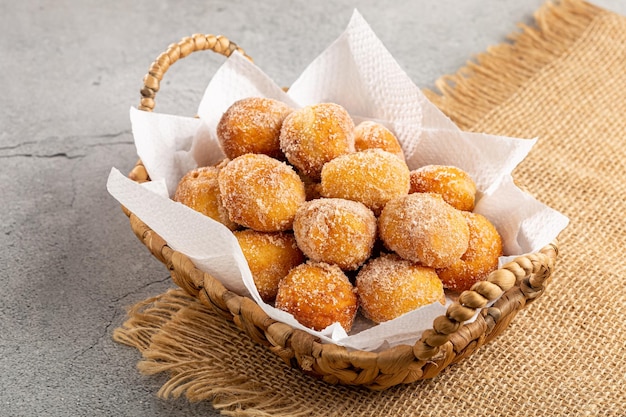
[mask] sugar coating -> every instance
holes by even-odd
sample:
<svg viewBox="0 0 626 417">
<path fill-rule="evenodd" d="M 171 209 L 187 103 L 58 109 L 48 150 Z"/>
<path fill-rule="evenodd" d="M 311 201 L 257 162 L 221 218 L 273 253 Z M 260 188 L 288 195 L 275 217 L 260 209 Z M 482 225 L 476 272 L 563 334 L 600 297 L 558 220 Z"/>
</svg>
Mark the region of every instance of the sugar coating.
<svg viewBox="0 0 626 417">
<path fill-rule="evenodd" d="M 320 103 L 293 111 L 283 122 L 280 134 L 280 147 L 289 162 L 301 172 L 314 179 L 319 179 L 323 165 L 338 156 L 354 152 L 354 123 L 348 113 L 342 106 L 332 103 Z"/>
<path fill-rule="evenodd" d="M 250 97 L 238 101 L 232 104 L 222 116 L 217 126 L 217 136 L 223 151 L 231 159 L 249 153 L 258 153 L 284 160 L 279 141 L 280 131 L 283 121 L 293 110 L 285 104 L 274 99 L 255 97 Z"/>
<path fill-rule="evenodd" d="M 218 182 L 218 176 L 221 166 L 214 166 L 200 167 L 190 171 L 182 177 L 178 184 L 173 199 L 223 224 L 233 231 L 239 226 L 230 220 L 221 200 Z"/>
<path fill-rule="evenodd" d="M 371 121 L 364 121 L 355 126 L 355 149 L 357 152 L 362 150 L 375 148 L 384 150 L 395 155 L 404 161 L 405 159 L 401 146 L 395 135 L 383 125 L 377 122 Z"/>
<path fill-rule="evenodd" d="M 390 201 L 383 210 L 379 218 L 379 234 L 386 247 L 408 260 L 427 266 L 435 268 L 444 268 L 451 265 L 460 258 L 466 252 L 469 242 L 469 229 L 463 213 L 448 204 L 437 194 L 425 193 L 416 193 L 400 197 Z"/>
<path fill-rule="evenodd" d="M 356 279 L 356 286 L 360 304 L 363 314 L 376 323 L 388 321 L 421 307 L 436 302 L 445 303 L 445 299 L 443 287 L 434 269 L 422 266 L 401 258 L 396 254 L 383 254 L 379 257 L 371 259 L 359 272 Z"/>
<path fill-rule="evenodd" d="M 338 321 L 347 332 L 351 329 L 358 307 L 358 302 L 355 290 L 347 277 L 338 266 L 309 261 L 292 269 L 286 277 L 280 281 L 275 304 L 276 308 L 289 312 L 304 326 L 317 330 L 321 330 Z"/>
<path fill-rule="evenodd" d="M 469 290 L 474 283 L 486 279 L 489 274 L 497 268 L 498 264 L 498 259 L 502 254 L 502 242 L 501 237 L 496 229 L 490 221 L 485 217 L 479 214 L 470 212 L 463 212 L 469 228 L 469 241 L 468 248 L 461 258 L 446 268 L 437 270 L 438 275 L 442 281 L 445 288 L 458 292 Z"/>
<path fill-rule="evenodd" d="M 405 162 L 399 159 L 395 155 L 380 149 L 368 149 L 364 151 L 338 157 L 324 165 L 321 176 L 322 195 L 329 198 L 341 198 L 360 202 L 364 204 L 378 215 L 389 200 L 407 194 L 410 186 L 410 172 Z"/>
<path fill-rule="evenodd" d="M 336 265 L 345 270 L 355 270 L 369 258 L 377 236 L 376 218 L 372 211 L 361 203 L 344 199 L 330 198 L 323 198 L 307 202 L 300 207 L 296 214 L 293 225 L 294 234 L 299 247 L 310 259 Z"/>
<path fill-rule="evenodd" d="M 266 302 L 273 302 L 276 296 L 280 280 L 285 277 L 292 268 L 304 262 L 304 256 L 298 247 L 293 234 L 286 232 L 260 232 L 247 229 L 233 232 L 238 241 L 252 274 L 254 282 L 261 297 Z"/>
<path fill-rule="evenodd" d="M 430 192 L 440 194 L 447 203 L 460 210 L 469 211 L 473 210 L 475 202 L 476 191 L 476 187 L 475 183 L 468 173 L 459 168 L 454 166 L 438 165 L 428 165 L 412 171 L 410 175 L 410 193 L 421 192 Z"/>
<path fill-rule="evenodd" d="M 231 220 L 241 225 L 255 230 L 268 232 L 277 231 L 284 231 L 290 229 L 298 207 L 305 202 L 305 192 L 304 185 L 296 172 L 285 163 L 262 154 L 246 154 L 232 160 L 219 172 L 218 181 L 223 204 L 226 209 Z"/>
</svg>

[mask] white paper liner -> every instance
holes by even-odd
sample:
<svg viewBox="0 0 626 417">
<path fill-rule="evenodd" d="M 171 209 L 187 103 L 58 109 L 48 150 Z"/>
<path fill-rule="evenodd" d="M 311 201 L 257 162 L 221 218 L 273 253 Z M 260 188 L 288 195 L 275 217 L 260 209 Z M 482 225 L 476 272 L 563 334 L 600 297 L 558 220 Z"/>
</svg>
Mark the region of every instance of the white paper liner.
<svg viewBox="0 0 626 417">
<path fill-rule="evenodd" d="M 393 130 L 402 145 L 410 170 L 428 164 L 455 165 L 468 172 L 477 184 L 478 196 L 475 212 L 485 215 L 496 227 L 502 236 L 507 260 L 512 256 L 535 252 L 553 240 L 568 224 L 567 218 L 518 188 L 511 179 L 511 172 L 526 156 L 536 141 L 462 131 L 428 100 L 388 52 L 356 10 L 345 32 L 310 64 L 286 93 L 257 67 L 241 55 L 234 53 L 215 74 L 206 90 L 195 118 L 144 112 L 131 107 L 130 115 L 137 152 L 153 181 L 146 186 L 134 183 L 115 169 L 111 170 L 107 184 L 110 194 L 162 237 L 173 249 L 186 254 L 198 268 L 211 274 L 232 291 L 253 298 L 269 316 L 318 336 L 321 340 L 356 349 L 373 350 L 405 343 L 414 344 L 424 330 L 432 328 L 433 319 L 445 313 L 447 307 L 436 302 L 391 321 L 374 326 L 361 319 L 349 336 L 337 323 L 319 333 L 302 326 L 289 314 L 264 303 L 255 288 L 250 271 L 235 237 L 225 226 L 170 199 L 181 176 L 195 167 L 216 163 L 224 158 L 215 133 L 220 116 L 235 101 L 246 97 L 257 96 L 279 99 L 295 108 L 321 102 L 335 102 L 345 107 L 357 123 L 363 120 L 377 120 Z"/>
</svg>

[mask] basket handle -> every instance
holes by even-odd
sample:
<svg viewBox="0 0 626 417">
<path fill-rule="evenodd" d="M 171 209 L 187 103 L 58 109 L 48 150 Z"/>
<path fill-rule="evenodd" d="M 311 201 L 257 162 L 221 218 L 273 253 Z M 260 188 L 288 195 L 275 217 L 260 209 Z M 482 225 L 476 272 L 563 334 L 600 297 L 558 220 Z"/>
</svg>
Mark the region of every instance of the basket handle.
<svg viewBox="0 0 626 417">
<path fill-rule="evenodd" d="M 177 61 L 196 51 L 210 50 L 214 52 L 228 57 L 235 51 L 242 53 L 245 57 L 251 60 L 239 46 L 225 37 L 220 35 L 202 34 L 195 34 L 189 37 L 182 38 L 179 42 L 169 45 L 166 51 L 160 54 L 151 65 L 147 73 L 143 79 L 143 87 L 140 91 L 142 96 L 138 109 L 151 112 L 155 106 L 155 97 L 160 88 L 160 83 L 169 67 Z"/>
</svg>

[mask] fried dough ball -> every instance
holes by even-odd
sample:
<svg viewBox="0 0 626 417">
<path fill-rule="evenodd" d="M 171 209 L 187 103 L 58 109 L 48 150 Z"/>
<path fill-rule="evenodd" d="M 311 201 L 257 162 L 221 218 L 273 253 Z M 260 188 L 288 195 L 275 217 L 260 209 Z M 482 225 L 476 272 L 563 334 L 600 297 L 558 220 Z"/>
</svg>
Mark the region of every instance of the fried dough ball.
<svg viewBox="0 0 626 417">
<path fill-rule="evenodd" d="M 264 154 L 279 159 L 284 159 L 279 142 L 280 130 L 285 117 L 293 111 L 290 107 L 283 103 L 273 99 L 257 97 L 250 97 L 234 102 L 222 116 L 217 126 L 217 136 L 223 151 L 229 159 L 233 159 L 247 153 L 255 153 Z"/>
<path fill-rule="evenodd" d="M 368 318 L 377 323 L 388 321 L 421 307 L 438 301 L 445 305 L 445 297 L 442 284 L 434 269 L 422 266 L 404 259 L 395 254 L 383 254 L 379 257 L 371 259 L 359 272 L 356 278 L 356 288 L 363 314 Z"/>
<path fill-rule="evenodd" d="M 274 301 L 277 293 L 280 280 L 285 277 L 292 268 L 304 262 L 304 256 L 298 247 L 293 234 L 284 232 L 260 232 L 247 229 L 233 232 L 238 241 L 252 274 L 254 282 L 261 297 L 267 303 Z"/>
<path fill-rule="evenodd" d="M 334 264 L 345 270 L 355 270 L 369 258 L 376 239 L 376 219 L 372 211 L 361 203 L 343 199 L 323 198 L 304 203 L 297 211 L 293 225 L 294 234 L 299 247 L 311 260 Z"/>
<path fill-rule="evenodd" d="M 394 134 L 382 124 L 372 121 L 364 121 L 355 126 L 355 149 L 357 152 L 367 149 L 378 148 L 394 154 L 404 161 L 404 154 L 398 140 Z"/>
<path fill-rule="evenodd" d="M 480 214 L 469 212 L 463 212 L 469 227 L 469 245 L 467 250 L 461 258 L 448 267 L 437 271 L 439 277 L 442 281 L 445 288 L 458 292 L 469 290 L 474 283 L 486 279 L 488 275 L 498 267 L 498 259 L 502 254 L 503 247 L 501 237 L 496 229 L 490 221 Z"/>
<path fill-rule="evenodd" d="M 338 156 L 354 152 L 354 123 L 348 113 L 342 106 L 332 103 L 322 103 L 308 106 L 292 112 L 283 122 L 280 135 L 280 147 L 289 162 L 301 172 L 314 179 L 319 179 L 323 165 Z"/>
<path fill-rule="evenodd" d="M 421 192 L 427 192 L 440 194 L 447 203 L 460 210 L 471 211 L 474 209 L 476 192 L 476 186 L 472 178 L 466 172 L 459 168 L 454 166 L 438 165 L 428 165 L 412 171 L 410 176 L 411 182 L 410 193 Z"/>
<path fill-rule="evenodd" d="M 218 181 L 223 204 L 226 209 L 231 220 L 246 227 L 259 231 L 271 232 L 287 230 L 291 228 L 298 207 L 305 202 L 305 191 L 303 183 L 297 173 L 285 163 L 262 154 L 246 154 L 233 159 L 219 172 Z"/>
<path fill-rule="evenodd" d="M 220 170 L 220 166 L 209 166 L 207 167 L 200 167 L 190 171 L 182 177 L 177 186 L 173 199 L 223 224 L 231 230 L 234 230 L 239 226 L 228 218 L 228 214 L 221 201 L 218 180 L 218 174 Z"/>
<path fill-rule="evenodd" d="M 299 323 L 305 326 L 319 331 L 324 329 L 337 321 L 348 333 L 352 327 L 358 307 L 358 301 L 355 290 L 347 277 L 338 266 L 324 263 L 317 263 L 309 261 L 292 269 L 286 277 L 280 281 L 275 304 L 277 308 L 291 313 Z"/>
<path fill-rule="evenodd" d="M 466 252 L 469 242 L 469 230 L 467 222 L 461 212 L 448 204 L 438 194 L 426 193 L 414 193 L 391 200 L 384 208 L 379 218 L 379 226 L 380 236 L 387 248 L 394 251 L 404 258 L 433 268 L 444 268 L 451 265 L 460 258 Z"/>
<path fill-rule="evenodd" d="M 330 198 L 342 198 L 360 202 L 364 204 L 378 215 L 389 200 L 408 193 L 410 185 L 410 172 L 405 162 L 399 159 L 395 155 L 380 149 L 369 149 L 364 151 L 338 157 L 326 164 L 322 171 L 321 180 L 322 196 Z"/>
</svg>

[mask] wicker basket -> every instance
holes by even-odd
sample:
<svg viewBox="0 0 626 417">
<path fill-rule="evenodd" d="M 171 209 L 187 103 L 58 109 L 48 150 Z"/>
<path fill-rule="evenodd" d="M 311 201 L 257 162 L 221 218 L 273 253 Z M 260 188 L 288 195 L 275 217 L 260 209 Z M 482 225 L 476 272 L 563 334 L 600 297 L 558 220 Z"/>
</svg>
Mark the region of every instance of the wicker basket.
<svg viewBox="0 0 626 417">
<path fill-rule="evenodd" d="M 426 331 L 413 346 L 401 345 L 379 352 L 351 350 L 330 343 L 322 343 L 312 335 L 270 318 L 254 301 L 231 292 L 212 276 L 198 269 L 185 255 L 170 248 L 166 242 L 133 214 L 124 208 L 134 233 L 153 255 L 168 267 L 174 283 L 227 319 L 232 321 L 256 342 L 262 344 L 281 358 L 288 365 L 333 384 L 360 385 L 375 389 L 383 389 L 397 385 L 435 377 L 450 365 L 458 362 L 501 333 L 519 311 L 542 294 L 554 267 L 558 252 L 556 241 L 536 253 L 518 258 L 490 274 L 487 280 L 475 284 L 470 291 L 463 292 L 455 303 L 448 308 L 446 314 L 435 319 L 432 329 Z M 173 44 L 154 61 L 145 77 L 139 109 L 151 112 L 154 108 L 154 99 L 164 74 L 173 63 L 195 51 L 208 50 L 227 56 L 236 50 L 244 53 L 236 44 L 221 36 L 205 35 L 193 35 Z M 140 160 L 128 176 L 138 182 L 150 181 L 145 168 Z M 464 323 L 477 313 L 477 319 L 470 323 Z M 486 307 L 489 302 L 500 297 L 492 306 Z"/>
</svg>

